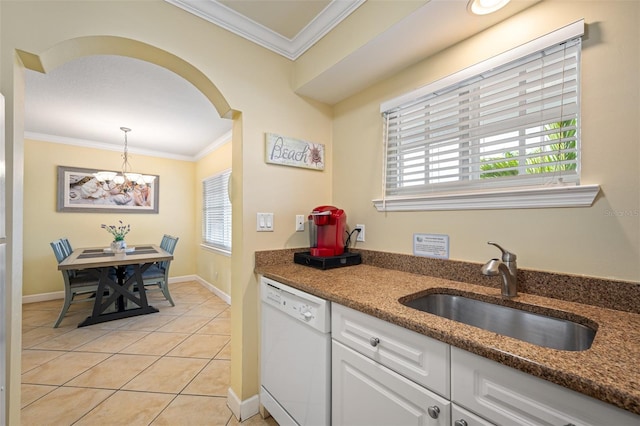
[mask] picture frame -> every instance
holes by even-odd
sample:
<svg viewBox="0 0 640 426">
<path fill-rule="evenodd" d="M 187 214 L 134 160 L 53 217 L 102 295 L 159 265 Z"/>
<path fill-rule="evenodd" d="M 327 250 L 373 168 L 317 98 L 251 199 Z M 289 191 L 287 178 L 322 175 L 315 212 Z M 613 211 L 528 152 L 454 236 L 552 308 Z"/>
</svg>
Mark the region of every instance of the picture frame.
<svg viewBox="0 0 640 426">
<path fill-rule="evenodd" d="M 149 184 L 134 184 L 125 189 L 113 182 L 100 183 L 94 175 L 99 170 L 84 168 L 57 166 L 57 212 L 109 213 L 142 213 L 157 214 L 159 210 L 159 176 L 155 175 L 154 181 Z"/>
</svg>

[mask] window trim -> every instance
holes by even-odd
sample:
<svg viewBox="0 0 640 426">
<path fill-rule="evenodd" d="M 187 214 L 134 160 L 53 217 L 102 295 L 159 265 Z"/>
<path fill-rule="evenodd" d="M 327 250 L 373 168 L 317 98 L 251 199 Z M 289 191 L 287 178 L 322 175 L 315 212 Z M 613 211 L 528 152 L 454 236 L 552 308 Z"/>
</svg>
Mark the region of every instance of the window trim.
<svg viewBox="0 0 640 426">
<path fill-rule="evenodd" d="M 227 257 L 230 257 L 232 253 L 228 250 L 221 249 L 221 248 L 206 244 L 204 242 L 200 244 L 200 247 L 205 250 L 211 251 Z"/>
<path fill-rule="evenodd" d="M 411 196 L 383 196 L 383 198 L 371 200 L 378 211 L 410 211 L 443 210 L 498 209 L 565 207 L 588 207 L 592 205 L 600 189 L 599 185 L 565 185 L 561 183 L 553 185 L 529 187 L 525 185 L 495 189 L 490 188 L 462 190 L 458 192 L 435 192 L 430 194 Z M 460 71 L 380 104 L 380 112 L 383 113 L 418 98 L 448 87 L 456 83 L 508 63 L 576 37 L 584 36 L 584 20 L 580 20 L 510 50 L 464 69 Z M 385 160 L 383 164 L 383 175 L 382 190 L 385 195 L 385 178 L 387 165 Z"/>
<path fill-rule="evenodd" d="M 540 208 L 569 207 L 588 207 L 592 205 L 600 189 L 600 185 L 576 185 L 572 186 L 554 185 L 553 186 L 524 188 L 520 187 L 497 190 L 478 191 L 474 192 L 441 194 L 415 197 L 401 197 L 373 200 L 374 205 L 378 211 L 410 211 L 465 210 L 500 209 Z"/>
</svg>

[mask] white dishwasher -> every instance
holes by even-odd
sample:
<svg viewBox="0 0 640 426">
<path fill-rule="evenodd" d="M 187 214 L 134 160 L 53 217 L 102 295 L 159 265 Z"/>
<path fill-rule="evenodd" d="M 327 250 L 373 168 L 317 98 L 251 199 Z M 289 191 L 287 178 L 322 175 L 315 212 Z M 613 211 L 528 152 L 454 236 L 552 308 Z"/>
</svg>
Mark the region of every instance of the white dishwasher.
<svg viewBox="0 0 640 426">
<path fill-rule="evenodd" d="M 330 424 L 331 414 L 331 346 L 330 323 L 330 302 L 261 276 L 261 375 L 260 402 L 281 426 L 326 426 Z"/>
</svg>

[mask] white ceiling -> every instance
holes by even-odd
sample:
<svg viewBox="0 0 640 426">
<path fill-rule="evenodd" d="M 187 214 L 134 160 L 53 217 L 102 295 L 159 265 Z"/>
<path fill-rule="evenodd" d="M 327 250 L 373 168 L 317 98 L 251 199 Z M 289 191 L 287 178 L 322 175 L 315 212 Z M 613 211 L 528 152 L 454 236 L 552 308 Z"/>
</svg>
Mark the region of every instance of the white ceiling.
<svg viewBox="0 0 640 426">
<path fill-rule="evenodd" d="M 331 5 L 332 8 L 340 7 L 341 3 L 347 6 L 351 3 L 358 4 L 358 2 L 343 1 L 342 3 L 325 0 L 280 1 L 277 5 L 286 7 L 273 7 L 265 8 L 260 6 L 265 4 L 265 0 L 245 0 L 241 1 L 235 0 L 219 0 L 219 3 L 240 14 L 241 19 L 246 18 L 262 25 L 289 40 L 294 39 L 310 22 L 319 17 L 321 13 L 326 16 L 329 12 L 325 9 Z"/>
<path fill-rule="evenodd" d="M 297 58 L 365 2 L 367 0 L 164 0 L 170 3 L 284 56 L 293 60 Z"/>
<path fill-rule="evenodd" d="M 128 143 L 130 152 L 190 160 L 194 160 L 207 153 L 229 136 L 231 121 L 221 119 L 209 101 L 193 86 L 181 77 L 161 67 L 132 58 L 102 55 L 86 57 L 69 62 L 45 74 L 27 70 L 25 102 L 25 137 L 122 151 L 124 137 L 120 127 L 129 127 Z M 421 59 L 480 31 L 540 0 L 515 0 L 501 12 L 480 20 L 466 12 L 466 0 L 432 0 L 413 14 L 298 90 L 299 94 L 332 104 Z M 362 4 L 362 0 L 164 0 L 291 59 L 298 57 Z M 389 46 L 403 46 L 403 49 L 389 49 Z M 385 51 L 385 61 L 378 60 Z"/>
<path fill-rule="evenodd" d="M 26 136 L 55 142 L 68 143 L 106 149 L 123 149 L 124 134 L 119 127 L 132 128 L 128 136 L 128 145 L 132 153 L 155 155 L 191 160 L 206 152 L 207 148 L 230 131 L 232 121 L 221 119 L 209 100 L 189 82 L 165 68 L 141 60 L 120 56 L 99 55 L 84 57 L 64 64 L 46 74 L 31 71 L 27 72 L 25 103 L 25 124 Z"/>
</svg>

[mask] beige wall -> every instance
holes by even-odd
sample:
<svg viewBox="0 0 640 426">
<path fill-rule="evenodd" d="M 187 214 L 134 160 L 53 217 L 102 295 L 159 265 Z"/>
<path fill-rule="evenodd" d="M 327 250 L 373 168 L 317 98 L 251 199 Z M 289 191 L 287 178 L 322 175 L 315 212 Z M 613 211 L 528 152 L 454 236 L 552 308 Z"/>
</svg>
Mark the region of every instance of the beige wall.
<svg viewBox="0 0 640 426">
<path fill-rule="evenodd" d="M 202 229 L 202 206 L 203 200 L 201 195 L 202 191 L 202 181 L 207 178 L 230 168 L 232 164 L 232 149 L 231 140 L 196 162 L 196 169 L 194 190 L 196 191 L 195 216 L 194 227 L 196 251 L 196 274 L 205 281 L 213 285 L 226 295 L 231 295 L 231 260 L 230 256 L 200 246 Z"/>
<path fill-rule="evenodd" d="M 109 151 L 34 140 L 25 140 L 24 199 L 24 269 L 23 296 L 63 291 L 62 275 L 56 272 L 56 262 L 48 242 L 61 237 L 68 237 L 74 247 L 105 246 L 110 242 L 110 235 L 99 227 L 103 223 L 115 225 L 119 219 L 133 227 L 127 238 L 129 245 L 148 242 L 159 244 L 162 234 L 167 233 L 180 238 L 170 272 L 171 276 L 197 275 L 226 294 L 231 295 L 231 266 L 230 257 L 201 247 L 202 179 L 231 167 L 231 144 L 227 143 L 195 162 L 168 159 L 132 154 L 131 161 L 134 170 L 159 175 L 160 189 L 159 214 L 77 213 L 56 212 L 57 186 L 57 167 L 62 166 L 101 169 L 117 169 L 121 161 L 121 152 Z"/>
<path fill-rule="evenodd" d="M 640 3 L 628 1 L 586 2 L 545 1 L 486 31 L 440 53 L 337 105 L 334 112 L 334 203 L 347 211 L 350 224 L 362 223 L 366 225 L 366 241 L 361 248 L 412 254 L 412 233 L 434 233 L 450 235 L 450 259 L 483 262 L 500 254 L 485 243 L 489 240 L 497 241 L 517 254 L 519 265 L 525 268 L 634 281 L 640 281 L 640 180 L 639 107 Z M 587 208 L 380 213 L 376 211 L 370 200 L 381 197 L 382 125 L 379 107 L 381 102 L 428 83 L 581 18 L 586 19 L 587 31 L 583 46 L 582 65 L 582 184 L 601 184 L 601 192 L 593 207 Z"/>
<path fill-rule="evenodd" d="M 24 189 L 24 221 L 23 292 L 25 296 L 64 290 L 62 276 L 57 270 L 57 263 L 48 242 L 67 236 L 74 247 L 107 246 L 112 239 L 109 233 L 100 228 L 101 224 L 116 225 L 118 220 L 131 225 L 131 230 L 126 239 L 129 245 L 148 243 L 160 243 L 163 233 L 180 237 L 170 271 L 171 276 L 193 275 L 195 271 L 196 233 L 193 225 L 195 218 L 196 194 L 194 186 L 195 166 L 193 162 L 164 159 L 133 154 L 130 159 L 133 170 L 151 174 L 159 175 L 159 214 L 74 213 L 56 212 L 57 182 L 57 166 L 78 167 L 96 169 L 117 170 L 122 161 L 121 152 L 109 151 L 27 139 L 25 144 Z"/>
</svg>

